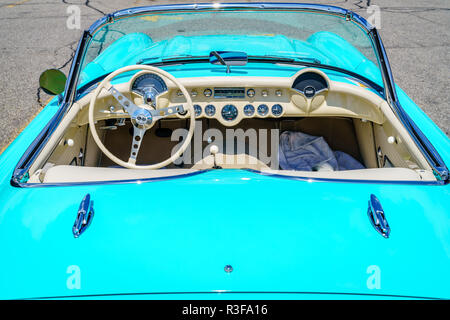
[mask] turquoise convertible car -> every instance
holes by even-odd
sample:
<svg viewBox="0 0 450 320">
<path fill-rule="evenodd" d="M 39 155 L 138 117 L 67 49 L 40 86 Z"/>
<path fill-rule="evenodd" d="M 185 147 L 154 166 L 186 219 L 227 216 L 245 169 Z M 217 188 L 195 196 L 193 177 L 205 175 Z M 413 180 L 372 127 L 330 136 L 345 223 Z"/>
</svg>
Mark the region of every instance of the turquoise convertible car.
<svg viewBox="0 0 450 320">
<path fill-rule="evenodd" d="M 450 298 L 450 229 L 449 188 L 450 140 L 395 83 L 379 32 L 359 15 L 338 7 L 289 3 L 152 5 L 122 10 L 104 16 L 82 34 L 67 78 L 57 70 L 46 70 L 39 79 L 42 89 L 56 96 L 0 157 L 0 299 L 41 298 L 224 299 L 431 299 Z"/>
</svg>

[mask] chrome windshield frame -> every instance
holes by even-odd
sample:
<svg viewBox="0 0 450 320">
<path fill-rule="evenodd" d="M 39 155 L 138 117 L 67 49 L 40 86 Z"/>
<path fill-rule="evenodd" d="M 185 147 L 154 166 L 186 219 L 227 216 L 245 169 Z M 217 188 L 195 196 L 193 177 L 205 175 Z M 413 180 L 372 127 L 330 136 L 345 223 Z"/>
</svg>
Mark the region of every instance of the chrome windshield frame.
<svg viewBox="0 0 450 320">
<path fill-rule="evenodd" d="M 356 23 L 365 31 L 372 41 L 381 71 L 384 87 L 384 95 L 387 101 L 426 158 L 432 168 L 438 180 L 443 181 L 449 180 L 448 170 L 439 154 L 426 137 L 401 106 L 397 96 L 395 84 L 385 49 L 377 29 L 358 14 L 346 9 L 334 6 L 317 4 L 289 3 L 197 3 L 193 4 L 177 4 L 146 6 L 124 9 L 108 14 L 94 22 L 83 34 L 79 42 L 69 73 L 63 97 L 60 102 L 60 109 L 28 148 L 15 168 L 11 181 L 12 186 L 24 186 L 27 179 L 28 170 L 34 160 L 48 140 L 50 136 L 59 124 L 63 116 L 73 103 L 76 97 L 76 88 L 80 73 L 80 65 L 85 56 L 88 42 L 97 30 L 108 24 L 125 17 L 142 14 L 175 11 L 190 11 L 213 10 L 217 11 L 246 9 L 271 10 L 300 10 L 304 11 L 338 15 Z"/>
</svg>

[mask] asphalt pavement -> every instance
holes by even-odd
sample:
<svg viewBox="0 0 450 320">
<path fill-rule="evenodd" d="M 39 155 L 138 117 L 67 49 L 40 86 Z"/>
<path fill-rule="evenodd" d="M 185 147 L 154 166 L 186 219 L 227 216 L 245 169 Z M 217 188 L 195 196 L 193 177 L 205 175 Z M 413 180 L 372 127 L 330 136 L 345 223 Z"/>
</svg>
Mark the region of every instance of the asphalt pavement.
<svg viewBox="0 0 450 320">
<path fill-rule="evenodd" d="M 190 3 L 198 1 L 106 0 L 81 1 L 72 0 L 0 0 L 0 153 L 42 109 L 50 97 L 39 89 L 38 79 L 42 71 L 51 68 L 57 68 L 68 73 L 76 45 L 81 35 L 82 31 L 103 15 L 123 8 L 168 3 Z M 450 43 L 450 0 L 407 0 L 311 1 L 302 1 L 340 6 L 353 10 L 364 17 L 374 17 L 374 12 L 367 9 L 368 5 L 377 5 L 380 9 L 380 32 L 388 53 L 395 80 L 406 92 L 449 137 L 450 127 L 449 105 L 450 63 L 449 47 Z M 79 9 L 81 14 L 80 29 L 72 28 L 77 25 L 74 20 L 67 21 L 73 11 Z"/>
</svg>

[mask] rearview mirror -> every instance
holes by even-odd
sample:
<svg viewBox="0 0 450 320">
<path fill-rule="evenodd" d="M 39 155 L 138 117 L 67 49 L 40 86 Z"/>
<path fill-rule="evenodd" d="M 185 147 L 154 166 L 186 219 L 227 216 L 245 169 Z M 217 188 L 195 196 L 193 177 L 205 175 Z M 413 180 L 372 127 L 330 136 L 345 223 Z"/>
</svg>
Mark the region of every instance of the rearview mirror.
<svg viewBox="0 0 450 320">
<path fill-rule="evenodd" d="M 39 83 L 40 87 L 44 90 L 44 92 L 50 95 L 57 95 L 63 92 L 64 90 L 67 78 L 63 72 L 57 69 L 48 69 L 41 74 L 39 79 Z"/>
<path fill-rule="evenodd" d="M 223 65 L 227 66 L 227 73 L 230 73 L 230 66 L 242 66 L 246 65 L 248 61 L 248 57 L 246 53 L 245 52 L 231 51 L 211 51 L 210 54 L 209 60 L 211 64 L 218 65 Z"/>
</svg>

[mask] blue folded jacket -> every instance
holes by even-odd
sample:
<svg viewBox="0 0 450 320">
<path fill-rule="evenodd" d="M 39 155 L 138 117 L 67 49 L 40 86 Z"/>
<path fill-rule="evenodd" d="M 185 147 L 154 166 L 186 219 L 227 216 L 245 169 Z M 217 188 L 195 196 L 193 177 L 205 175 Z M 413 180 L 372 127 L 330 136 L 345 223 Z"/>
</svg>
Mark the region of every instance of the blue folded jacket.
<svg viewBox="0 0 450 320">
<path fill-rule="evenodd" d="M 285 170 L 312 171 L 331 170 L 335 171 L 342 170 L 347 170 L 364 169 L 365 167 L 350 155 L 340 151 L 333 151 L 328 145 L 324 138 L 313 136 L 300 132 L 285 131 L 280 135 L 279 154 L 279 164 L 281 168 Z"/>
</svg>

